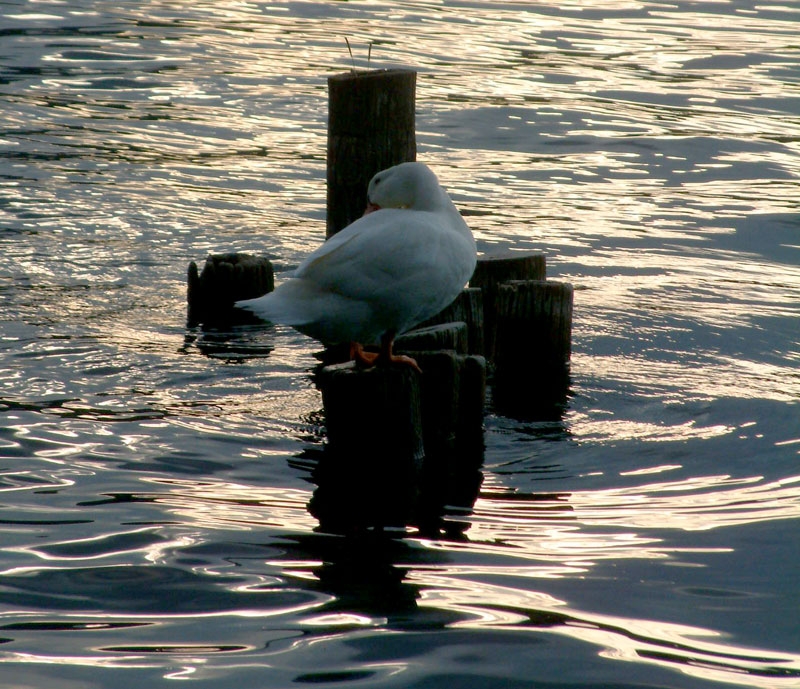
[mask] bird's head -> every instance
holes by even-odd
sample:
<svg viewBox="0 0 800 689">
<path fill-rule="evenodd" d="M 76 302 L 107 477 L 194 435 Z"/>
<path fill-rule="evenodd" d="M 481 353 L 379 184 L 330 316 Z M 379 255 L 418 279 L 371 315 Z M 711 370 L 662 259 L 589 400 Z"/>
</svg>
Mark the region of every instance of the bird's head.
<svg viewBox="0 0 800 689">
<path fill-rule="evenodd" d="M 415 210 L 435 210 L 440 206 L 442 193 L 438 180 L 433 172 L 423 163 L 409 162 L 397 165 L 375 174 L 368 185 L 367 196 L 368 203 L 365 214 L 384 208 L 407 208 Z"/>
</svg>

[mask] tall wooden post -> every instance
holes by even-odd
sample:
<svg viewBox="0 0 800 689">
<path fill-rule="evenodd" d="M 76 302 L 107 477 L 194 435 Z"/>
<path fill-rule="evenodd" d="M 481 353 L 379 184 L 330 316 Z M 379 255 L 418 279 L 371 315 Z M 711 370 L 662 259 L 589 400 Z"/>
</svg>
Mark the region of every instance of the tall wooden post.
<svg viewBox="0 0 800 689">
<path fill-rule="evenodd" d="M 361 216 L 366 206 L 366 191 L 368 183 L 374 174 L 391 166 L 416 159 L 415 120 L 415 99 L 416 71 L 398 70 L 353 71 L 328 77 L 329 107 L 327 160 L 327 237 L 331 236 Z"/>
</svg>

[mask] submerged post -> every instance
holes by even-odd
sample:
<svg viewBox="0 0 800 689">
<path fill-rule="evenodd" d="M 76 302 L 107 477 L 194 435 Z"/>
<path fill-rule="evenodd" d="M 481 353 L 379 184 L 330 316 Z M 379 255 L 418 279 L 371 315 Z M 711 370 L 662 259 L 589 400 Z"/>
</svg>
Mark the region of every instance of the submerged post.
<svg viewBox="0 0 800 689">
<path fill-rule="evenodd" d="M 416 72 L 412 70 L 391 70 L 353 71 L 328 77 L 329 103 L 327 162 L 327 237 L 331 236 L 361 216 L 366 206 L 366 192 L 368 183 L 374 174 L 391 166 L 416 159 L 415 120 L 415 98 Z"/>
<path fill-rule="evenodd" d="M 258 297 L 274 289 L 274 274 L 272 264 L 268 259 L 243 253 L 229 253 L 208 256 L 201 272 L 193 260 L 189 265 L 187 273 L 187 303 L 188 307 L 187 318 L 189 325 L 217 323 L 231 319 L 234 301 Z"/>
</svg>

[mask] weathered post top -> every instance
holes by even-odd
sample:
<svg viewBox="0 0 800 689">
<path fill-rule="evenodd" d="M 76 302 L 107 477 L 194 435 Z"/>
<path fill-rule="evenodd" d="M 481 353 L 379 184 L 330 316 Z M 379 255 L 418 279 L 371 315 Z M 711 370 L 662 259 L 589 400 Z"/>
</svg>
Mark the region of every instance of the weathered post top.
<svg viewBox="0 0 800 689">
<path fill-rule="evenodd" d="M 404 69 L 353 71 L 328 77 L 329 106 L 327 161 L 327 237 L 331 236 L 361 216 L 366 206 L 366 191 L 369 180 L 376 172 L 400 163 L 416 160 L 415 119 L 415 99 L 416 71 Z"/>
</svg>

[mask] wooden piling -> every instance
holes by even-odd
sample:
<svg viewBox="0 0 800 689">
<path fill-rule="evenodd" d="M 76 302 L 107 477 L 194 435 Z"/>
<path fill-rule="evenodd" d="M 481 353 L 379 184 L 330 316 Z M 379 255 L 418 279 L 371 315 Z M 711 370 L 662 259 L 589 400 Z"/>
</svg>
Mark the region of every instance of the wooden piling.
<svg viewBox="0 0 800 689">
<path fill-rule="evenodd" d="M 497 311 L 495 365 L 493 396 L 495 407 L 503 413 L 520 418 L 548 419 L 560 417 L 566 403 L 569 381 L 569 363 L 571 351 L 571 329 L 573 302 L 573 289 L 571 284 L 551 281 L 512 281 L 499 286 L 497 294 Z"/>
<path fill-rule="evenodd" d="M 421 417 L 426 464 L 433 462 L 452 469 L 453 464 L 467 461 L 466 456 L 472 458 L 471 464 L 478 457 L 482 458 L 483 428 L 483 415 L 485 392 L 485 359 L 479 356 L 461 355 L 451 350 L 410 351 L 424 372 L 421 377 L 422 411 Z"/>
<path fill-rule="evenodd" d="M 309 509 L 326 531 L 343 532 L 373 527 L 404 526 L 411 522 L 417 505 L 418 483 L 424 457 L 420 376 L 408 366 L 361 368 L 351 362 L 323 367 L 317 374 L 317 383 L 322 392 L 327 438 L 325 454 L 315 478 L 318 486 Z"/>
<path fill-rule="evenodd" d="M 398 352 L 432 351 L 441 350 L 453 350 L 459 354 L 468 354 L 468 331 L 467 324 L 463 322 L 451 322 L 415 329 L 396 338 L 394 348 Z"/>
<path fill-rule="evenodd" d="M 444 476 L 445 484 L 436 492 L 443 504 L 457 504 L 453 499 L 453 488 L 459 482 L 457 477 L 466 473 L 472 473 L 483 464 L 484 434 L 483 424 L 486 389 L 486 361 L 482 356 L 468 355 L 456 355 L 451 352 L 435 352 L 427 355 L 418 355 L 418 360 L 425 364 L 429 374 L 423 385 L 423 424 L 426 446 L 426 468 Z"/>
<path fill-rule="evenodd" d="M 484 357 L 458 354 L 452 351 L 411 352 L 422 369 L 422 417 L 425 458 L 421 475 L 415 523 L 425 535 L 436 536 L 442 528 L 449 528 L 443 519 L 448 507 L 456 506 L 468 510 L 473 506 L 481 480 L 480 468 L 484 457 L 483 419 L 486 379 L 486 365 Z"/>
<path fill-rule="evenodd" d="M 484 320 L 483 293 L 481 289 L 476 287 L 471 287 L 463 290 L 453 303 L 435 316 L 421 324 L 418 328 L 441 324 L 456 322 L 464 322 L 467 327 L 467 353 L 475 355 L 484 355 Z"/>
<path fill-rule="evenodd" d="M 415 119 L 415 99 L 416 71 L 395 69 L 390 70 L 353 71 L 328 78 L 329 107 L 327 158 L 327 237 L 331 236 L 363 215 L 366 205 L 366 190 L 371 177 L 379 171 L 400 163 L 416 160 Z"/>
<path fill-rule="evenodd" d="M 376 366 L 366 369 L 357 367 L 354 362 L 323 367 L 318 376 L 325 413 L 328 445 L 338 455 L 349 458 L 373 460 L 388 464 L 395 459 L 404 466 L 418 467 L 425 455 L 421 432 L 421 407 L 418 374 L 407 366 Z"/>
<path fill-rule="evenodd" d="M 473 275 L 469 283 L 471 288 L 481 288 L 483 295 L 483 329 L 484 353 L 487 359 L 494 359 L 495 351 L 497 299 L 499 286 L 511 280 L 546 280 L 546 264 L 545 255 L 540 252 L 514 252 L 497 255 L 486 256 L 479 258 Z"/>
<path fill-rule="evenodd" d="M 328 442 L 312 510 L 324 528 L 339 531 L 378 526 L 418 525 L 422 528 L 437 524 L 445 505 L 463 499 L 465 485 L 477 485 L 474 480 L 463 481 L 464 472 L 473 478 L 483 461 L 483 405 L 485 394 L 486 368 L 484 358 L 443 351 L 411 352 L 423 369 L 422 376 L 406 366 L 378 366 L 364 370 L 351 363 L 325 367 L 318 373 L 317 382 L 322 392 Z"/>
<path fill-rule="evenodd" d="M 201 323 L 213 323 L 229 320 L 232 315 L 231 310 L 235 301 L 259 297 L 274 289 L 274 271 L 268 259 L 244 253 L 229 253 L 217 255 L 209 255 L 201 273 L 193 260 L 188 266 L 187 279 L 188 324 L 193 325 Z"/>
<path fill-rule="evenodd" d="M 439 518 L 432 529 L 437 536 L 439 531 L 451 538 L 459 538 L 472 524 L 463 518 L 470 513 L 479 494 L 483 479 L 482 467 L 484 460 L 484 422 L 487 376 L 487 365 L 484 356 L 470 355 L 463 358 L 460 368 L 460 404 L 455 438 L 454 461 L 446 465 L 440 464 L 441 470 L 438 475 L 443 481 L 437 485 L 435 471 L 428 470 L 424 486 L 432 491 L 437 501 L 432 507 L 438 507 Z M 423 492 L 420 500 L 422 516 L 426 514 L 422 508 L 429 505 Z M 428 510 L 427 515 L 436 514 L 435 510 Z M 420 527 L 425 528 L 421 519 Z"/>
</svg>

